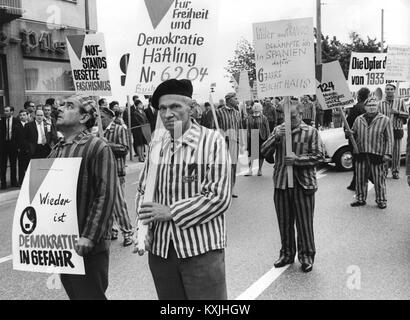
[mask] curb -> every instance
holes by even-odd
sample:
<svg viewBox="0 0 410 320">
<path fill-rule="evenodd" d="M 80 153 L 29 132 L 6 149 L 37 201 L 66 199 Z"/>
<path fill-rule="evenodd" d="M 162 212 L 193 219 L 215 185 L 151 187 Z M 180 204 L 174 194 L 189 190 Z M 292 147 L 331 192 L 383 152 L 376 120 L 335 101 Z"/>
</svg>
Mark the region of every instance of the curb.
<svg viewBox="0 0 410 320">
<path fill-rule="evenodd" d="M 18 196 L 19 196 L 20 190 L 13 190 L 0 194 L 0 206 L 8 202 L 15 200 L 17 200 Z M 144 163 L 137 163 L 131 162 L 133 163 L 127 163 L 126 172 L 127 174 L 131 174 L 138 171 L 143 169 L 144 165 Z"/>
</svg>

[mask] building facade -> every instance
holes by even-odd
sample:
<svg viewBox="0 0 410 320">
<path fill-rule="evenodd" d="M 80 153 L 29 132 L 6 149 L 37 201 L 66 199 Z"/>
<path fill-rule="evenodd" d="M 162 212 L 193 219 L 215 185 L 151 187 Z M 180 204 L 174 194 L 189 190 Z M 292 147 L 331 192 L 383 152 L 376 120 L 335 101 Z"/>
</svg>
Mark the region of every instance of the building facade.
<svg viewBox="0 0 410 320">
<path fill-rule="evenodd" d="M 60 101 L 75 93 L 66 41 L 67 35 L 76 35 L 97 32 L 97 19 L 96 0 L 0 0 L 0 115 L 5 105 L 13 106 L 17 111 L 23 108 L 25 102 L 30 100 L 37 104 L 44 104 L 45 100 L 52 97 Z"/>
</svg>

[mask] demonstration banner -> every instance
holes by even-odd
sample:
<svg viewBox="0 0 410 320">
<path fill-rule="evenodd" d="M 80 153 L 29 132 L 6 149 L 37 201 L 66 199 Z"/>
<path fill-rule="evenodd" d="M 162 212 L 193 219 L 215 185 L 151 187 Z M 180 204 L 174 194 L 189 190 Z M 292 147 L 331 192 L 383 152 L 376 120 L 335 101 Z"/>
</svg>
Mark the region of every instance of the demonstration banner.
<svg viewBox="0 0 410 320">
<path fill-rule="evenodd" d="M 332 62 L 316 66 L 317 94 L 320 105 L 325 109 L 329 109 L 341 107 L 352 106 L 355 102 L 347 84 L 346 80 L 341 67 L 339 61 Z"/>
<path fill-rule="evenodd" d="M 209 91 L 211 81 L 211 67 L 214 63 L 218 21 L 217 16 L 219 1 L 199 0 L 186 1 L 176 0 L 137 0 L 137 9 L 139 14 L 134 27 L 139 30 L 135 43 L 135 47 L 131 49 L 131 54 L 126 82 L 127 88 L 139 95 L 151 95 L 159 84 L 170 79 L 188 79 L 192 81 L 196 92 L 200 90 Z"/>
<path fill-rule="evenodd" d="M 387 63 L 385 77 L 387 80 L 402 81 L 410 81 L 410 46 L 389 46 L 387 56 Z"/>
<path fill-rule="evenodd" d="M 77 93 L 92 96 L 112 96 L 111 86 L 108 69 L 107 58 L 107 54 L 105 46 L 104 35 L 100 33 L 101 34 L 91 34 L 83 35 L 67 36 L 67 40 L 72 72 L 75 88 Z"/>
<path fill-rule="evenodd" d="M 257 70 L 257 77 L 259 98 L 278 96 L 298 96 L 316 93 L 315 76 L 313 18 L 305 18 L 301 19 L 286 20 L 253 24 L 255 55 Z"/>
<path fill-rule="evenodd" d="M 360 53 L 352 52 L 351 60 L 350 64 L 349 77 L 348 81 L 349 87 L 352 92 L 356 92 L 362 88 L 367 87 L 370 91 L 374 91 L 378 88 L 384 89 L 386 82 L 385 74 L 387 61 L 387 54 L 383 53 Z"/>
<path fill-rule="evenodd" d="M 79 231 L 77 215 L 77 182 L 82 158 L 70 158 L 68 159 L 48 159 L 32 160 L 28 168 L 17 202 L 14 216 L 12 237 L 13 257 L 13 269 L 22 271 L 52 273 L 85 275 L 83 258 L 75 253 L 75 247 L 79 237 Z"/>
</svg>

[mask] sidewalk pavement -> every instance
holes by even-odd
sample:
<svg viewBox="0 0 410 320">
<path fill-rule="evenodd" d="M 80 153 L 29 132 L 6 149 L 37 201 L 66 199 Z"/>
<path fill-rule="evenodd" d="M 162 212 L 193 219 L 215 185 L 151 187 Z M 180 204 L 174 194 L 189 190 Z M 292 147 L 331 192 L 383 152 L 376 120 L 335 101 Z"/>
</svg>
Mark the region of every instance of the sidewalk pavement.
<svg viewBox="0 0 410 320">
<path fill-rule="evenodd" d="M 9 189 L 0 191 L 0 205 L 4 204 L 6 202 L 17 200 L 20 190 L 19 188 L 11 188 Z M 130 174 L 134 173 L 143 169 L 144 163 L 139 162 L 134 159 L 133 161 L 130 161 L 128 157 L 127 161 L 127 165 L 126 170 L 127 175 Z"/>
</svg>

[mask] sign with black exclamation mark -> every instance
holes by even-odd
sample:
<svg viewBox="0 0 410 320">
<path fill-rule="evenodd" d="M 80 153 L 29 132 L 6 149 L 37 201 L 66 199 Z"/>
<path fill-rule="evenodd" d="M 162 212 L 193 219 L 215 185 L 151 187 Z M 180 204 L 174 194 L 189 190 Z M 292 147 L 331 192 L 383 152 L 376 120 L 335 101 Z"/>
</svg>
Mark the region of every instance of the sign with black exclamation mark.
<svg viewBox="0 0 410 320">
<path fill-rule="evenodd" d="M 130 55 L 129 53 L 124 55 L 123 55 L 120 61 L 120 68 L 123 74 L 121 77 L 121 86 L 125 86 L 126 82 L 128 68 L 129 64 Z"/>
</svg>

